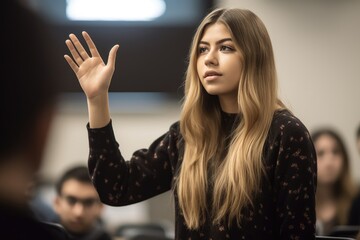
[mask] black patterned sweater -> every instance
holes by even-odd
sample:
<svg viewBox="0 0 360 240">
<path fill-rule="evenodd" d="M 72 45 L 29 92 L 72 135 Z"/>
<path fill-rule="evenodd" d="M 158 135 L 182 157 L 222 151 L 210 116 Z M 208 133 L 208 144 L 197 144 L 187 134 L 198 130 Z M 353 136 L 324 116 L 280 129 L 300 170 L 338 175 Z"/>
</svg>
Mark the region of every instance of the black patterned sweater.
<svg viewBox="0 0 360 240">
<path fill-rule="evenodd" d="M 241 225 L 233 224 L 228 228 L 228 224 L 214 224 L 209 219 L 197 230 L 189 230 L 179 208 L 177 194 L 174 190 L 175 210 L 175 240 L 182 240 L 252 239 L 257 240 L 274 239 L 278 240 L 293 239 L 315 239 L 315 224 L 316 220 L 315 207 L 316 175 L 317 170 L 315 150 L 308 131 L 301 121 L 286 110 L 276 111 L 263 149 L 263 162 L 266 173 L 262 179 L 262 184 L 258 194 L 254 201 L 254 207 L 248 207 L 241 212 L 242 216 Z M 88 128 L 90 150 L 88 163 L 89 173 L 103 203 L 113 206 L 124 206 L 142 201 L 172 189 L 172 185 L 181 165 L 183 149 L 179 149 L 181 138 L 179 128 L 179 122 L 174 123 L 167 132 L 152 143 L 148 149 L 141 149 L 133 153 L 130 161 L 125 161 L 121 154 L 113 132 L 111 121 L 106 127 L 94 129 Z M 223 127 L 230 131 L 238 120 L 237 115 L 233 114 L 222 113 Z"/>
</svg>

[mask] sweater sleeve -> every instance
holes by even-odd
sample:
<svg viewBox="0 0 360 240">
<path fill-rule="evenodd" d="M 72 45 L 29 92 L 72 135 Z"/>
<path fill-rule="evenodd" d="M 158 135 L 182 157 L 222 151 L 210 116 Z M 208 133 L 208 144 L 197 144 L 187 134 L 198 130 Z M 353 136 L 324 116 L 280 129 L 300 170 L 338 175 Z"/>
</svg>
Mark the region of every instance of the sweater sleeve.
<svg viewBox="0 0 360 240">
<path fill-rule="evenodd" d="M 119 149 L 119 145 L 116 141 L 111 122 L 106 126 L 98 129 L 90 129 L 87 124 L 90 151 L 89 155 L 88 164 L 89 174 L 102 202 L 108 205 L 117 206 L 127 205 L 139 202 L 147 199 L 171 189 L 171 184 L 173 173 L 173 164 L 177 158 L 177 148 L 176 144 L 178 133 L 177 129 L 178 123 L 172 125 L 169 131 L 157 139 L 150 145 L 148 149 L 141 149 L 133 153 L 132 157 L 129 161 L 125 161 Z"/>
<path fill-rule="evenodd" d="M 279 148 L 278 157 L 276 162 L 275 175 L 275 182 L 274 189 L 276 205 L 276 220 L 280 230 L 279 235 L 281 239 L 315 239 L 315 224 L 316 220 L 315 205 L 316 177 L 317 170 L 316 153 L 310 135 L 304 125 L 297 118 L 292 118 L 291 120 L 287 120 L 279 125 Z"/>
</svg>

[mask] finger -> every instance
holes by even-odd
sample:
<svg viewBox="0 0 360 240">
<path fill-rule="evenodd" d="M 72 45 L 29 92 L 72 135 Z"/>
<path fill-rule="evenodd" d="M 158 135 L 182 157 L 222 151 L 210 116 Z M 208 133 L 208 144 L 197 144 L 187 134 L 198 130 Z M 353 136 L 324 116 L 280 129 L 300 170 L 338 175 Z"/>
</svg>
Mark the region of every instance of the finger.
<svg viewBox="0 0 360 240">
<path fill-rule="evenodd" d="M 88 54 L 78 39 L 74 34 L 70 34 L 69 36 L 75 47 L 78 52 L 82 58 L 84 60 L 85 60 L 90 57 L 89 56 Z"/>
<path fill-rule="evenodd" d="M 72 41 L 68 40 L 65 41 L 65 42 L 73 58 L 78 66 L 80 66 L 83 61 L 83 60 L 78 53 L 73 44 Z"/>
<path fill-rule="evenodd" d="M 101 57 L 96 47 L 96 46 L 92 40 L 90 36 L 87 32 L 83 31 L 82 34 L 89 48 L 90 52 L 93 57 Z"/>
<path fill-rule="evenodd" d="M 117 45 L 113 46 L 109 53 L 107 65 L 113 68 L 115 67 L 116 55 L 117 52 L 119 48 L 119 47 L 118 43 Z"/>
<path fill-rule="evenodd" d="M 64 57 L 67 62 L 71 68 L 74 72 L 75 74 L 77 73 L 79 68 L 78 66 L 73 60 L 70 56 L 66 55 L 64 55 Z"/>
</svg>

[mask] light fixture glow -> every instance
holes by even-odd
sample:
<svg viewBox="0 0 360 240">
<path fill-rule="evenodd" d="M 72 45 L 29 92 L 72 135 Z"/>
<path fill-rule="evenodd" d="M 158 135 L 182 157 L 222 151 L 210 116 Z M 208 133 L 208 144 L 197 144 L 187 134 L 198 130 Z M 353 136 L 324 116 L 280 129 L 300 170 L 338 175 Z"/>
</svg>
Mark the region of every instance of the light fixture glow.
<svg viewBox="0 0 360 240">
<path fill-rule="evenodd" d="M 150 21 L 163 15 L 166 9 L 166 5 L 164 0 L 67 0 L 66 12 L 67 16 L 70 20 L 93 21 Z"/>
</svg>

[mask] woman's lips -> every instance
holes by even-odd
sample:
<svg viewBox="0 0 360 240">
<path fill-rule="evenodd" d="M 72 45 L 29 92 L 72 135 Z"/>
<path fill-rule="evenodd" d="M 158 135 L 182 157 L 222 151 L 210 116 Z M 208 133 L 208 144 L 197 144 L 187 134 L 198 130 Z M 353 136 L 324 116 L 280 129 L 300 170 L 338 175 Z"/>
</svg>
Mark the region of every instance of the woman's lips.
<svg viewBox="0 0 360 240">
<path fill-rule="evenodd" d="M 212 81 L 220 77 L 221 75 L 222 77 L 222 74 L 216 71 L 210 70 L 211 71 L 206 71 L 204 75 L 204 80 L 208 81 Z"/>
</svg>

